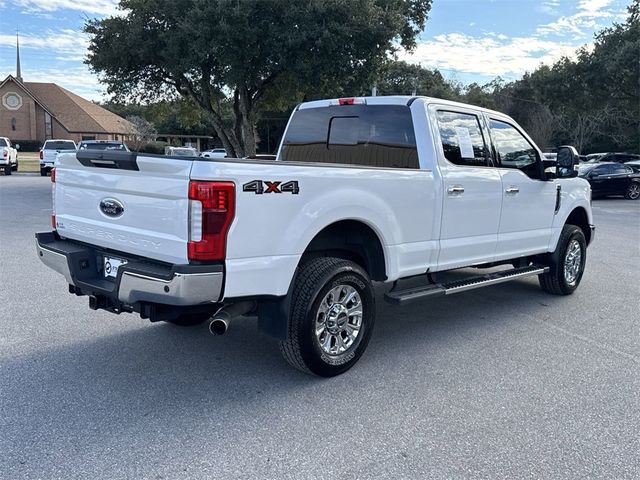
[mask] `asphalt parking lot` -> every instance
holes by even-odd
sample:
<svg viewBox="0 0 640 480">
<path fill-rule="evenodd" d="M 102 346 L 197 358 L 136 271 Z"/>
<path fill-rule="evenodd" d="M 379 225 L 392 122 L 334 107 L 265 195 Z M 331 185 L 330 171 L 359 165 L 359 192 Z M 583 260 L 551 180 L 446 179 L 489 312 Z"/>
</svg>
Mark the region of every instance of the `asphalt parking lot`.
<svg viewBox="0 0 640 480">
<path fill-rule="evenodd" d="M 153 324 L 134 316 L 89 311 L 86 299 L 70 296 L 63 278 L 42 265 L 35 255 L 32 233 L 50 228 L 50 179 L 27 173 L 0 178 L 0 284 L 2 288 L 0 343 L 0 476 L 5 479 L 258 478 L 278 479 L 353 478 L 640 478 L 640 203 L 615 198 L 593 201 L 597 238 L 588 251 L 587 270 L 580 289 L 571 297 L 554 297 L 543 293 L 531 278 L 398 309 L 380 302 L 376 330 L 364 358 L 347 374 L 326 381 L 291 370 L 279 354 L 277 342 L 258 333 L 252 318 L 235 322 L 225 337 L 211 337 L 204 326 L 185 329 L 166 324 Z"/>
</svg>

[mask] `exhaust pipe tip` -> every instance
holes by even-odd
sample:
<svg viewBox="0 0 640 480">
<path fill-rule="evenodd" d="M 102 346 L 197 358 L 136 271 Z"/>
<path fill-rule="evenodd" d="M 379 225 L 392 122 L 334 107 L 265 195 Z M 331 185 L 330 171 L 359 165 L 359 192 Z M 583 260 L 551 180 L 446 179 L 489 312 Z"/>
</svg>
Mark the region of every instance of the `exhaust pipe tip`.
<svg viewBox="0 0 640 480">
<path fill-rule="evenodd" d="M 221 318 L 215 318 L 210 321 L 209 327 L 209 331 L 212 335 L 217 336 L 223 335 L 227 332 L 229 324 L 228 320 Z"/>
<path fill-rule="evenodd" d="M 229 325 L 233 318 L 244 315 L 256 309 L 256 301 L 244 301 L 225 306 L 218 311 L 211 319 L 209 325 L 209 330 L 212 335 L 217 336 L 223 335 L 227 332 Z"/>
</svg>

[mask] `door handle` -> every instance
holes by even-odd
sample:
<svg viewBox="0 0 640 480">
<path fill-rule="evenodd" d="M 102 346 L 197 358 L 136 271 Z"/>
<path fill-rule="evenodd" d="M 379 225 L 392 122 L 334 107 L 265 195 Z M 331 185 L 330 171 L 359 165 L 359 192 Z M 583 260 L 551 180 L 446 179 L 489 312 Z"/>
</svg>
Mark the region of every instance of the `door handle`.
<svg viewBox="0 0 640 480">
<path fill-rule="evenodd" d="M 514 186 L 509 186 L 505 191 L 506 194 L 509 195 L 514 195 L 518 193 L 519 193 L 519 188 Z"/>
<path fill-rule="evenodd" d="M 455 186 L 448 187 L 447 191 L 448 195 L 453 196 L 458 196 L 463 194 L 464 192 L 464 187 L 463 187 L 459 185 L 455 185 Z"/>
</svg>

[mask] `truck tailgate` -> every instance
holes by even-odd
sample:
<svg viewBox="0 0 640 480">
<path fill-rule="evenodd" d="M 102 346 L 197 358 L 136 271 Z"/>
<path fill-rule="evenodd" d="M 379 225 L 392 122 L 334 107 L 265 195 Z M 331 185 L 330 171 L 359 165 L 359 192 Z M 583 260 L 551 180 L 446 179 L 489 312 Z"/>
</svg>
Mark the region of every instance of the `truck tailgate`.
<svg viewBox="0 0 640 480">
<path fill-rule="evenodd" d="M 54 163 L 56 159 L 57 152 L 54 150 L 49 149 L 45 149 L 43 150 L 42 151 L 42 161 L 45 163 Z"/>
<path fill-rule="evenodd" d="M 192 160 L 161 157 L 137 157 L 133 153 L 124 160 L 122 154 L 115 156 L 119 161 L 111 161 L 108 153 L 98 151 L 93 153 L 67 153 L 59 154 L 54 187 L 54 209 L 56 228 L 60 236 L 123 252 L 177 264 L 188 264 L 187 254 L 189 202 L 188 189 Z"/>
</svg>

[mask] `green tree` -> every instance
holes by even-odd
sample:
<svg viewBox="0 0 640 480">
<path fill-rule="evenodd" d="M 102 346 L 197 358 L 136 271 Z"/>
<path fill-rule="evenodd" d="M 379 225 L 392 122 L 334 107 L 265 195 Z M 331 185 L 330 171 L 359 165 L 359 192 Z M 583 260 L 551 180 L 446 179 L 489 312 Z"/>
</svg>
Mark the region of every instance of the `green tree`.
<svg viewBox="0 0 640 480">
<path fill-rule="evenodd" d="M 437 69 L 431 70 L 425 68 L 419 65 L 412 64 L 402 61 L 390 61 L 382 67 L 376 79 L 376 84 L 379 95 L 411 95 L 414 91 L 417 95 L 421 95 L 451 100 L 458 100 L 460 96 L 460 90 L 458 86 L 446 80 Z"/>
<path fill-rule="evenodd" d="M 541 146 L 565 143 L 573 144 L 585 153 L 589 151 L 640 150 L 640 0 L 634 0 L 629 7 L 626 21 L 603 30 L 596 35 L 593 49 L 582 48 L 578 51 L 575 59 L 563 58 L 550 66 L 544 65 L 520 79 L 493 91 L 497 108 L 511 115 L 528 131 L 540 132 L 533 136 Z"/>
<path fill-rule="evenodd" d="M 423 30 L 432 0 L 308 0 L 297 2 L 284 0 L 121 0 L 122 15 L 88 22 L 84 29 L 91 37 L 87 62 L 102 78 L 111 93 L 130 99 L 157 99 L 174 92 L 189 98 L 206 114 L 227 151 L 234 156 L 255 154 L 255 124 L 257 114 L 267 96 L 273 104 L 288 91 L 281 86 L 296 83 L 298 92 L 309 92 L 343 94 L 346 88 L 362 88 L 399 45 L 408 49 L 414 48 L 416 35 Z"/>
</svg>

